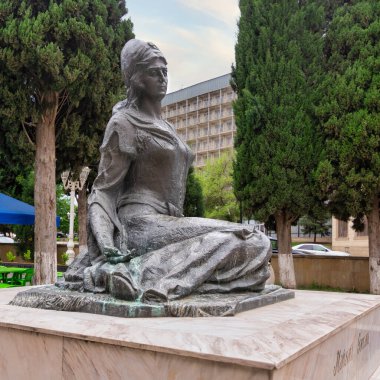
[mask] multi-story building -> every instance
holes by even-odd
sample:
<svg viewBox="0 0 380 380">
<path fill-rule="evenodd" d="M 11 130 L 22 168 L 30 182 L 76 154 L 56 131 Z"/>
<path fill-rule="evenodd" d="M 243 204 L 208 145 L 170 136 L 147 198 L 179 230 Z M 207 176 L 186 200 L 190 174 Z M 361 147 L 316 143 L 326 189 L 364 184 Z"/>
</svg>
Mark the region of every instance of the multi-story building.
<svg viewBox="0 0 380 380">
<path fill-rule="evenodd" d="M 230 73 L 168 94 L 162 101 L 162 116 L 175 126 L 177 132 L 187 143 L 195 154 L 194 167 L 202 167 L 207 159 L 219 157 L 223 152 L 233 152 L 234 136 L 236 129 L 232 106 L 232 102 L 236 96 L 230 85 Z"/>
</svg>

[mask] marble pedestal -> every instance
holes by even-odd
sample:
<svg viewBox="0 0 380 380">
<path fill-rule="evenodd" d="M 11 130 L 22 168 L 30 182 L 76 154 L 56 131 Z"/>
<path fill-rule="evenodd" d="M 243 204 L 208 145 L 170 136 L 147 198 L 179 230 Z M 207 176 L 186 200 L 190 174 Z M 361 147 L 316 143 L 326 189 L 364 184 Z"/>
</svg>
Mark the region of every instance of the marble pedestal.
<svg viewBox="0 0 380 380">
<path fill-rule="evenodd" d="M 185 380 L 189 379 L 248 380 L 270 379 L 277 380 L 337 379 L 362 380 L 377 376 L 380 363 L 380 296 L 324 292 L 296 291 L 295 298 L 238 314 L 234 317 L 184 318 L 134 318 L 130 319 L 83 313 L 34 309 L 8 305 L 20 288 L 0 289 L 0 379 L 5 379 L 123 379 L 172 379 Z"/>
</svg>

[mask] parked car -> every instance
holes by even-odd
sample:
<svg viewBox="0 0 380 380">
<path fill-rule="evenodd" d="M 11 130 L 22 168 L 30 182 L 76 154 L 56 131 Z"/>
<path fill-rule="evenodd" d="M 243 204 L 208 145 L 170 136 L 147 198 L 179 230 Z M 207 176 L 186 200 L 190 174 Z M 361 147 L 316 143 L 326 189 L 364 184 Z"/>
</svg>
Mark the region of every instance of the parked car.
<svg viewBox="0 0 380 380">
<path fill-rule="evenodd" d="M 296 249 L 301 251 L 305 253 L 305 254 L 316 255 L 340 256 L 350 256 L 350 254 L 346 252 L 338 251 L 334 251 L 328 248 L 323 245 L 319 244 L 306 243 L 304 244 L 299 244 L 293 247 L 293 249 Z"/>
<path fill-rule="evenodd" d="M 270 237 L 269 238 L 271 242 L 272 248 L 272 253 L 274 254 L 278 254 L 278 243 L 276 238 Z M 293 247 L 292 248 L 292 254 L 297 254 L 304 255 L 305 253 L 303 251 L 296 249 Z"/>
<path fill-rule="evenodd" d="M 14 239 L 6 236 L 0 236 L 0 243 L 14 243 Z"/>
</svg>

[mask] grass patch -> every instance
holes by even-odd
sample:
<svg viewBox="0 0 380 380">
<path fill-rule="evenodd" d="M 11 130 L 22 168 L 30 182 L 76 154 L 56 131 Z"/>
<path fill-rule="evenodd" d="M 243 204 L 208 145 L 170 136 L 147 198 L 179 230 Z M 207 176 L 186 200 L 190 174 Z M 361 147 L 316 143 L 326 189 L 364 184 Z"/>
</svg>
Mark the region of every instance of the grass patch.
<svg viewBox="0 0 380 380">
<path fill-rule="evenodd" d="M 338 292 L 351 293 L 361 293 L 370 294 L 367 292 L 361 292 L 357 290 L 354 288 L 350 290 L 346 290 L 338 287 L 333 287 L 325 285 L 321 285 L 317 283 L 313 282 L 311 285 L 305 286 L 298 286 L 297 289 L 300 290 L 322 291 Z"/>
</svg>

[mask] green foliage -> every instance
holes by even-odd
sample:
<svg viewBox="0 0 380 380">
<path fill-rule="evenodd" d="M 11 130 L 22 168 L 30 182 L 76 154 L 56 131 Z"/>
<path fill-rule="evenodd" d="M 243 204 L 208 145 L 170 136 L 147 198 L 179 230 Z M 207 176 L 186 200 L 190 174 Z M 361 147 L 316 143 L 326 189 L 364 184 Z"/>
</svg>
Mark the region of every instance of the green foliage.
<svg viewBox="0 0 380 380">
<path fill-rule="evenodd" d="M 16 255 L 13 254 L 13 252 L 9 251 L 6 254 L 6 258 L 8 262 L 14 262 L 16 258 Z"/>
<path fill-rule="evenodd" d="M 317 175 L 321 188 L 328 197 L 331 210 L 338 218 L 346 220 L 350 215 L 357 218 L 355 225 L 361 226 L 360 219 L 371 211 L 374 200 L 379 197 L 380 175 L 380 46 L 380 3 L 376 0 L 355 0 L 336 10 L 326 36 L 325 57 L 324 62 L 327 74 L 323 83 L 323 97 L 318 108 L 318 114 L 322 123 L 326 141 L 326 156 L 319 166 Z"/>
<path fill-rule="evenodd" d="M 315 243 L 317 235 L 324 236 L 328 236 L 331 226 L 331 215 L 326 211 L 316 215 L 307 215 L 300 218 L 299 223 L 302 227 L 302 234 L 313 234 Z"/>
<path fill-rule="evenodd" d="M 0 141 L 0 158 L 7 157 L 13 148 L 17 154 L 10 161 L 15 174 L 9 177 L 9 185 L 13 187 L 17 173 L 24 162 L 29 164 L 30 154 L 36 152 L 36 157 L 42 157 L 46 151 L 54 154 L 54 147 L 44 145 L 47 141 L 36 141 L 36 131 L 46 131 L 45 136 L 55 134 L 57 153 L 57 172 L 70 166 L 74 171 L 85 165 L 96 165 L 99 142 L 104 130 L 105 120 L 109 117 L 115 97 L 119 93 L 122 84 L 119 66 L 119 54 L 124 43 L 133 36 L 131 21 L 124 17 L 127 12 L 124 1 L 112 0 L 55 1 L 3 0 L 0 6 L 0 123 L 5 132 Z M 47 215 L 42 212 L 42 206 L 52 202 L 51 193 L 41 191 L 38 195 L 41 199 L 37 206 L 36 213 L 42 217 L 38 220 L 46 227 L 48 219 L 53 219 L 54 209 Z M 35 165 L 41 170 L 36 180 L 36 187 L 42 187 L 42 177 L 54 182 L 54 166 Z M 45 232 L 39 239 L 41 246 L 54 237 Z M 0 164 L 0 179 L 7 177 Z M 10 148 L 5 147 L 11 141 Z M 21 158 L 25 153 L 25 161 Z"/>
<path fill-rule="evenodd" d="M 68 253 L 63 253 L 61 256 L 61 258 L 63 265 L 67 265 L 66 264 L 70 257 Z"/>
<path fill-rule="evenodd" d="M 186 185 L 186 194 L 184 202 L 184 216 L 189 217 L 204 217 L 204 204 L 202 188 L 199 178 L 195 175 L 193 166 L 191 167 L 188 174 Z"/>
<path fill-rule="evenodd" d="M 232 164 L 233 160 L 230 154 L 223 154 L 218 159 L 212 160 L 207 160 L 206 165 L 197 173 L 202 187 L 204 197 L 205 209 L 205 216 L 209 218 L 219 219 L 231 221 L 237 221 L 239 218 L 239 207 L 233 192 Z"/>
<path fill-rule="evenodd" d="M 33 157 L 33 149 L 28 150 L 22 147 L 23 136 L 16 132 L 17 136 L 12 136 L 15 131 L 6 126 L 6 121 L 0 117 L 0 128 L 1 132 L 0 137 L 0 192 L 16 198 L 19 196 L 22 190 L 18 177 L 25 177 L 31 169 Z"/>
<path fill-rule="evenodd" d="M 234 165 L 234 187 L 236 196 L 243 204 L 245 212 L 253 215 L 256 220 L 267 222 L 274 214 L 286 215 L 287 221 L 295 221 L 301 215 L 306 213 L 314 201 L 312 174 L 318 164 L 321 147 L 321 143 L 317 131 L 313 105 L 318 96 L 317 86 L 321 71 L 319 64 L 323 46 L 322 32 L 324 25 L 324 11 L 313 1 L 241 0 L 240 4 L 241 14 L 238 39 L 235 49 L 236 57 L 236 65 L 233 69 L 233 85 L 238 95 L 234 107 L 237 129 L 235 144 L 236 150 L 236 159 Z"/>
<path fill-rule="evenodd" d="M 339 287 L 333 287 L 326 285 L 322 285 L 314 281 L 313 281 L 311 285 L 307 286 L 299 286 L 298 289 L 302 290 L 321 291 L 339 292 L 358 293 L 362 293 L 360 292 L 354 288 L 347 290 L 349 289 L 343 289 Z M 364 293 L 368 293 L 366 292 L 361 292 Z"/>
<path fill-rule="evenodd" d="M 114 58 L 121 52 L 114 47 L 120 48 L 131 35 L 131 22 L 127 20 L 122 21 L 121 17 L 125 15 L 126 11 L 124 2 L 108 0 L 104 1 L 77 1 L 66 0 L 55 2 L 5 1 L 1 5 L 1 19 L 0 60 L 11 75 L 19 76 L 19 84 L 24 84 L 24 89 L 19 88 L 20 94 L 8 94 L 14 104 L 6 103 L 13 107 L 17 104 L 14 100 L 22 100 L 21 114 L 28 110 L 22 108 L 28 105 L 37 112 L 41 105 L 39 95 L 47 91 L 56 92 L 67 91 L 61 96 L 68 96 L 71 103 L 77 103 L 86 96 L 90 96 L 98 106 L 104 92 L 107 92 L 107 87 L 114 79 L 113 71 L 119 68 L 119 61 Z M 35 94 L 35 98 L 24 99 L 26 94 L 30 95 Z M 30 112 L 26 112 L 30 117 Z"/>
<path fill-rule="evenodd" d="M 24 260 L 28 261 L 32 260 L 32 255 L 31 250 L 28 249 L 23 255 Z"/>
<path fill-rule="evenodd" d="M 59 92 L 59 108 L 55 124 L 57 142 L 58 172 L 71 166 L 74 170 L 86 164 L 96 164 L 98 157 L 98 149 L 105 125 L 117 96 L 121 93 L 122 83 L 119 65 L 119 55 L 124 42 L 133 37 L 131 20 L 124 18 L 126 12 L 125 3 L 114 0 L 74 2 L 70 0 L 55 2 L 32 2 L 24 0 L 19 2 L 11 1 L 3 1 L 0 9 L 0 119 L 7 132 L 5 136 L 1 136 L 0 145 L 2 149 L 7 144 L 17 153 L 16 162 L 26 156 L 30 162 L 34 152 L 35 129 L 38 124 L 43 108 L 52 106 L 43 102 L 44 94 L 51 92 Z M 3 154 L 8 160 L 9 154 Z"/>
</svg>

